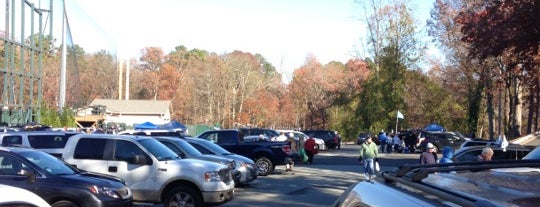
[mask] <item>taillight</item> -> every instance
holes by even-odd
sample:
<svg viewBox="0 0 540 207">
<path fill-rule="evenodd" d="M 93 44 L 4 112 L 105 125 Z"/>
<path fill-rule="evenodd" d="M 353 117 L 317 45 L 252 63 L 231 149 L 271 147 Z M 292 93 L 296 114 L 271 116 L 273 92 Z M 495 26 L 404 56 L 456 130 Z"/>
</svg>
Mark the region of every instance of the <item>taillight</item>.
<svg viewBox="0 0 540 207">
<path fill-rule="evenodd" d="M 290 154 L 291 152 L 291 146 L 289 145 L 282 145 L 281 149 L 287 154 Z"/>
</svg>

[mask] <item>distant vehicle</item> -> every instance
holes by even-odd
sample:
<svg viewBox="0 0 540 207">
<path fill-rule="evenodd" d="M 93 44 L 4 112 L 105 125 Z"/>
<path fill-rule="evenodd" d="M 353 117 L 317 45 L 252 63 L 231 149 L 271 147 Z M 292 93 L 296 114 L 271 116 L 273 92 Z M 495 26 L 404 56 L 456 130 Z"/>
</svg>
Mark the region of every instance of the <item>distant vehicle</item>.
<svg viewBox="0 0 540 207">
<path fill-rule="evenodd" d="M 340 149 L 341 145 L 341 138 L 337 132 L 333 130 L 303 130 L 302 132 L 311 137 L 323 139 L 325 142 L 327 150 L 328 149 Z"/>
<path fill-rule="evenodd" d="M 275 130 L 263 128 L 239 128 L 239 130 L 243 133 L 245 137 L 253 137 L 258 136 L 262 134 L 268 140 L 270 140 L 280 135 L 279 134 L 276 130 Z"/>
<path fill-rule="evenodd" d="M 293 130 L 277 130 L 278 132 L 283 133 L 287 136 L 290 134 L 288 133 L 293 133 L 294 137 L 297 142 L 302 138 L 303 141 L 304 139 L 304 143 L 309 137 L 309 136 L 302 132 Z M 319 138 L 313 137 L 314 141 L 315 139 L 316 147 L 319 149 L 317 150 L 323 151 L 327 150 L 326 144 L 324 140 Z M 287 141 L 285 140 L 279 140 L 273 139 L 276 141 Z"/>
<path fill-rule="evenodd" d="M 5 207 L 51 207 L 48 203 L 40 197 L 32 192 L 22 188 L 6 185 L 0 184 L 0 206 Z"/>
<path fill-rule="evenodd" d="M 520 160 L 524 157 L 534 149 L 534 147 L 530 146 L 512 145 L 508 145 L 504 151 L 503 148 L 495 146 L 489 146 L 494 152 L 493 157 L 492 155 L 492 160 Z M 465 147 L 456 150 L 452 159 L 455 162 L 478 161 L 478 157 L 486 146 L 471 146 Z"/>
<path fill-rule="evenodd" d="M 446 146 L 449 146 L 455 149 L 458 149 L 467 139 L 460 136 L 456 134 L 448 132 L 422 132 L 418 137 L 419 141 L 417 144 L 416 149 L 420 151 L 424 151 L 427 144 L 427 143 L 431 143 L 433 144 L 435 148 L 435 152 L 437 152 L 441 149 Z"/>
<path fill-rule="evenodd" d="M 285 159 L 289 156 L 290 150 L 290 145 L 285 142 L 244 142 L 244 135 L 240 130 L 234 129 L 223 129 L 221 130 L 210 130 L 198 135 L 198 138 L 203 138 L 219 145 L 229 151 L 234 153 L 239 154 L 254 160 L 257 166 L 258 175 L 265 176 L 273 172 L 276 165 L 285 165 Z"/>
<path fill-rule="evenodd" d="M 24 147 L 33 148 L 50 154 L 56 157 L 61 157 L 65 145 L 68 139 L 72 136 L 78 134 L 82 133 L 78 132 L 50 131 L 20 131 L 14 132 L 0 133 L 0 141 L 4 147 L 11 146 L 20 147 Z"/>
<path fill-rule="evenodd" d="M 357 142 L 355 142 L 359 145 L 363 144 L 365 141 L 367 137 L 367 136 L 371 136 L 372 138 L 372 140 L 375 144 L 380 145 L 380 143 L 378 139 L 378 136 L 374 136 L 369 132 L 362 132 L 358 135 L 357 140 Z"/>
<path fill-rule="evenodd" d="M 133 196 L 130 189 L 126 185 L 120 178 L 111 176 L 87 172 L 74 168 L 68 164 L 51 155 L 44 152 L 33 149 L 7 147 L 9 148 L 0 148 L 0 183 L 7 185 L 23 188 L 35 193 L 44 199 L 53 207 L 60 206 L 77 206 L 81 207 L 122 206 L 131 207 Z"/>
<path fill-rule="evenodd" d="M 197 138 L 187 137 L 183 139 L 204 154 L 211 155 L 221 156 L 226 158 L 235 160 L 235 167 L 240 173 L 240 177 L 238 181 L 234 181 L 242 184 L 247 184 L 251 182 L 256 179 L 258 174 L 256 165 L 255 165 L 254 161 L 244 156 L 232 153 L 226 150 L 220 146 L 216 144 L 205 139 Z"/>
</svg>

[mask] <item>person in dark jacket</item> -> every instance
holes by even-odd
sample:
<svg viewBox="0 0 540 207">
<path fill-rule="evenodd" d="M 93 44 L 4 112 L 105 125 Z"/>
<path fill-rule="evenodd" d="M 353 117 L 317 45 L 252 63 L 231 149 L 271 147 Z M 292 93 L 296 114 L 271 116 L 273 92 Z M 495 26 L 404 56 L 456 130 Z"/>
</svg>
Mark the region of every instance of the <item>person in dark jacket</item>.
<svg viewBox="0 0 540 207">
<path fill-rule="evenodd" d="M 434 150 L 434 145 L 431 143 L 427 143 L 426 147 L 426 151 L 422 152 L 421 156 L 420 157 L 420 164 L 437 164 L 437 155 L 435 151 Z"/>
</svg>

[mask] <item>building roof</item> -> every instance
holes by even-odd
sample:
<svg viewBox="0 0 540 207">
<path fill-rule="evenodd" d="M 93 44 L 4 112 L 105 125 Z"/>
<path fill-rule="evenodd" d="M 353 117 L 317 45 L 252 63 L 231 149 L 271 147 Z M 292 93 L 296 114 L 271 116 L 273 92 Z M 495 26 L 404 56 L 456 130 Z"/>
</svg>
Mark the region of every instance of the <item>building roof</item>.
<svg viewBox="0 0 540 207">
<path fill-rule="evenodd" d="M 157 113 L 162 114 L 169 113 L 169 108 L 171 104 L 171 100 L 127 100 L 105 99 L 94 99 L 90 105 L 91 106 L 102 105 L 106 106 L 106 110 L 110 112 L 117 113 L 124 113 L 145 114 L 155 114 Z"/>
</svg>

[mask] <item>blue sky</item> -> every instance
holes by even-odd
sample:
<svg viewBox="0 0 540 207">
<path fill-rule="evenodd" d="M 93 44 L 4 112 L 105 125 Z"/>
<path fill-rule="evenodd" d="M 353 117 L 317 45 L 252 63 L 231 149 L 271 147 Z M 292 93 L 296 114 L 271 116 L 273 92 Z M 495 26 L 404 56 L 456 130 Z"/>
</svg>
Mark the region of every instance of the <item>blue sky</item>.
<svg viewBox="0 0 540 207">
<path fill-rule="evenodd" d="M 334 60 L 345 62 L 352 57 L 365 56 L 360 42 L 365 35 L 365 27 L 360 19 L 363 14 L 354 0 L 179 0 L 66 0 L 66 6 L 72 34 L 74 42 L 89 52 L 105 49 L 121 55 L 126 58 L 138 57 L 142 48 L 150 46 L 163 48 L 166 54 L 176 46 L 183 45 L 190 49 L 197 48 L 220 54 L 240 50 L 246 52 L 261 54 L 289 79 L 293 70 L 301 66 L 308 54 L 313 54 L 324 64 Z M 420 3 L 415 13 L 423 23 L 427 17 L 433 1 L 415 0 Z M 55 9 L 57 18 L 61 9 Z M 61 24 L 56 20 L 55 25 Z"/>
</svg>

